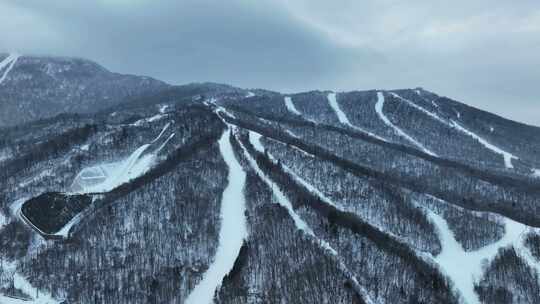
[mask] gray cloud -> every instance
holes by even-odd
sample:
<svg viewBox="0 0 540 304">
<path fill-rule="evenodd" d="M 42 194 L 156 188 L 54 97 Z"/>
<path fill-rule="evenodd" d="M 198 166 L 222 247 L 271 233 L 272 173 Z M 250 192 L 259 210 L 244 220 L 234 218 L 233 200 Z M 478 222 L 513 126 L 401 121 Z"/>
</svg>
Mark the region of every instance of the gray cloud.
<svg viewBox="0 0 540 304">
<path fill-rule="evenodd" d="M 237 0 L 230 1 L 192 0 L 175 1 L 125 0 L 76 1 L 8 0 L 0 3 L 0 31 L 2 35 L 0 50 L 17 50 L 22 53 L 79 56 L 94 59 L 114 71 L 149 75 L 174 83 L 201 81 L 217 81 L 245 87 L 262 87 L 286 92 L 313 89 L 337 89 L 341 90 L 422 86 L 436 92 L 519 121 L 540 125 L 540 102 L 535 90 L 540 74 L 540 9 L 535 0 L 511 2 L 481 0 L 444 3 L 429 1 L 365 1 L 261 0 L 257 1 Z"/>
</svg>

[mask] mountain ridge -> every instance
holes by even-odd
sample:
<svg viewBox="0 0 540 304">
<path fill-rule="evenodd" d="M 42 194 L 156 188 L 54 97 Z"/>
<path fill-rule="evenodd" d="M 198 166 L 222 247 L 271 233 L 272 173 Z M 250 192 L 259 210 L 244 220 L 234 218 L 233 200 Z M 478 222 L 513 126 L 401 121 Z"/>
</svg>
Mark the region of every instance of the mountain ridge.
<svg viewBox="0 0 540 304">
<path fill-rule="evenodd" d="M 512 122 L 419 88 L 410 89 L 337 92 L 317 90 L 289 95 L 257 88 L 248 90 L 215 83 L 196 83 L 178 86 L 168 86 L 120 98 L 111 105 L 81 114 L 61 114 L 0 129 L 0 303 L 60 303 L 295 303 L 502 303 L 539 303 L 540 297 L 540 129 Z M 44 85 L 29 91 L 57 90 Z M 24 85 L 15 88 L 24 96 Z"/>
</svg>

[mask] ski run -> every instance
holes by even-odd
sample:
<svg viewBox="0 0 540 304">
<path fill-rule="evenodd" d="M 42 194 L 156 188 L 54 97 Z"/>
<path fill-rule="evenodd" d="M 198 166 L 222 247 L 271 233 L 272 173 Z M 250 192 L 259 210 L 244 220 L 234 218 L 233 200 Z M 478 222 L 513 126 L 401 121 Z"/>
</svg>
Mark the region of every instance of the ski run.
<svg viewBox="0 0 540 304">
<path fill-rule="evenodd" d="M 219 243 L 214 260 L 204 275 L 202 279 L 188 297 L 185 303 L 190 304 L 201 304 L 212 303 L 215 292 L 220 286 L 224 277 L 228 274 L 233 267 L 242 245 L 247 236 L 247 231 L 245 215 L 245 199 L 243 191 L 246 179 L 246 174 L 234 154 L 230 139 L 231 132 L 229 127 L 228 131 L 224 132 L 219 141 L 219 149 L 229 169 L 228 178 L 228 183 L 223 193 L 220 212 L 221 226 L 219 237 Z"/>
<path fill-rule="evenodd" d="M 297 115 L 301 116 L 302 114 L 296 108 L 293 102 L 292 101 L 291 97 L 287 96 L 283 98 L 287 109 L 292 113 L 296 115 Z"/>
<path fill-rule="evenodd" d="M 518 159 L 518 157 L 490 143 L 486 140 L 478 135 L 467 129 L 462 126 L 453 120 L 451 120 L 451 123 L 455 128 L 472 137 L 482 144 L 483 146 L 492 151 L 503 156 L 506 169 L 513 169 L 514 167 L 512 163 L 512 159 Z"/>
<path fill-rule="evenodd" d="M 390 93 L 391 95 L 404 102 L 410 106 L 426 114 L 430 117 L 434 119 L 471 137 L 476 140 L 486 148 L 494 152 L 503 156 L 505 166 L 508 170 L 514 168 L 512 163 L 512 159 L 519 159 L 518 157 L 490 143 L 482 137 L 460 125 L 456 121 L 452 120 L 449 122 L 443 119 L 435 113 L 431 112 L 407 99 L 404 98 L 395 93 Z M 495 129 L 491 126 L 491 133 Z M 381 110 L 382 112 L 382 105 Z"/>
<path fill-rule="evenodd" d="M 366 134 L 372 137 L 374 137 L 380 140 L 387 141 L 381 137 L 377 135 L 352 124 L 345 113 L 340 107 L 337 101 L 336 94 L 337 93 L 329 93 L 327 97 L 329 104 L 332 109 L 336 114 L 338 118 L 339 122 L 351 128 Z"/>
<path fill-rule="evenodd" d="M 442 249 L 440 254 L 432 258 L 440 268 L 448 277 L 465 302 L 469 304 L 481 304 L 477 294 L 474 290 L 474 285 L 483 277 L 483 265 L 493 260 L 501 248 L 513 246 L 526 263 L 530 266 L 540 275 L 540 265 L 530 253 L 524 244 L 523 236 L 531 228 L 507 218 L 503 218 L 505 225 L 505 233 L 503 237 L 496 242 L 474 251 L 465 251 L 462 246 L 455 238 L 454 234 L 443 217 L 432 211 L 427 208 L 422 207 L 430 220 L 435 226 L 438 233 Z"/>
<path fill-rule="evenodd" d="M 16 54 L 9 54 L 4 60 L 0 62 L 0 72 L 1 74 L 3 70 L 4 71 L 1 77 L 0 78 L 0 84 L 2 84 L 5 79 L 16 63 L 20 55 Z"/>
<path fill-rule="evenodd" d="M 440 240 L 442 249 L 439 255 L 432 257 L 423 253 L 419 252 L 420 256 L 429 256 L 454 285 L 455 289 L 467 304 L 480 304 L 480 300 L 474 289 L 475 284 L 482 278 L 484 265 L 495 258 L 500 249 L 513 246 L 524 261 L 540 275 L 540 264 L 532 255 L 530 251 L 524 244 L 524 237 L 531 228 L 525 225 L 499 215 L 503 219 L 505 226 L 505 235 L 496 242 L 474 251 L 465 251 L 461 244 L 457 241 L 444 218 L 431 210 L 417 204 L 425 211 L 426 215 L 435 226 Z M 283 170 L 302 186 L 319 197 L 321 201 L 343 211 L 341 207 L 285 165 L 281 164 Z M 284 200 L 280 203 L 285 205 L 294 218 L 299 216 L 293 211 L 291 204 L 275 184 L 264 177 L 266 182 L 272 187 L 278 200 Z M 251 143 L 258 152 L 266 151 L 260 140 L 262 136 L 256 132 L 250 131 L 249 136 Z M 300 229 L 309 228 L 303 221 L 296 227 Z M 254 159 L 250 159 L 251 166 L 257 166 Z M 267 152 L 268 156 L 272 161 L 276 160 Z M 309 236 L 316 237 L 310 229 Z M 263 174 L 257 167 L 257 174 Z M 338 254 L 332 249 L 333 254 Z M 368 294 L 364 290 L 363 294 Z"/>
<path fill-rule="evenodd" d="M 354 275 L 340 258 L 338 252 L 327 242 L 317 237 L 309 226 L 296 212 L 293 207 L 291 202 L 281 190 L 278 185 L 273 182 L 258 166 L 255 160 L 249 153 L 245 147 L 240 143 L 244 153 L 249 163 L 258 175 L 267 185 L 272 191 L 274 196 L 277 200 L 278 204 L 285 208 L 293 220 L 297 229 L 303 232 L 310 238 L 320 247 L 326 251 L 338 264 L 341 270 L 346 275 L 353 285 L 355 290 L 358 292 L 367 304 L 375 304 L 370 298 L 367 291 L 359 284 Z M 265 149 L 260 140 L 262 136 L 255 132 L 249 130 L 249 141 L 257 151 L 264 153 Z M 283 165 L 287 173 L 292 175 L 294 179 L 300 178 L 293 173 L 290 169 Z M 301 184 L 311 191 L 315 188 L 302 180 Z M 325 197 L 321 196 L 321 198 L 324 202 L 335 206 L 335 204 Z M 275 162 L 275 159 L 268 153 L 269 158 Z M 315 191 L 317 195 L 322 195 L 319 191 Z"/>
<path fill-rule="evenodd" d="M 419 148 L 426 153 L 433 156 L 437 156 L 436 154 L 426 148 L 420 143 L 391 122 L 386 116 L 383 111 L 384 104 L 385 102 L 385 98 L 383 92 L 377 92 L 377 102 L 375 106 L 375 109 L 378 115 L 384 123 L 393 129 L 396 133 L 404 138 Z"/>
</svg>

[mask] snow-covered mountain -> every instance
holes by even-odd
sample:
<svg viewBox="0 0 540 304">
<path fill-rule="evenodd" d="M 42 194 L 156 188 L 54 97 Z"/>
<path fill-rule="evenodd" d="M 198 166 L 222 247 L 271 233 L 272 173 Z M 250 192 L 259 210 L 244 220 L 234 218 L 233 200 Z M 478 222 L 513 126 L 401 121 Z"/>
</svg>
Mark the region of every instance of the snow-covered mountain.
<svg viewBox="0 0 540 304">
<path fill-rule="evenodd" d="M 0 303 L 467 303 L 540 303 L 540 128 L 520 124 L 474 108 L 423 89 L 381 90 L 342 92 L 317 91 L 286 95 L 266 90 L 249 90 L 211 83 L 170 86 L 150 79 L 112 74 L 88 61 L 10 56 L 2 62 L 0 75 L 6 75 L 0 86 L 0 101 L 14 102 L 21 96 L 33 96 L 20 103 L 38 110 L 37 102 L 51 102 L 61 95 L 56 108 L 35 116 L 13 116 L 5 112 L 15 108 L 0 104 L 2 116 L 11 119 L 0 130 Z M 91 73 L 94 94 L 74 88 L 86 87 Z"/>
<path fill-rule="evenodd" d="M 13 54 L 0 54 L 0 126 L 8 126 L 50 117 L 64 112 L 83 113 L 92 113 L 119 103 L 126 99 L 152 94 L 167 87 L 165 83 L 151 78 L 113 73 L 93 62 L 84 59 L 53 57 L 38 57 Z"/>
</svg>

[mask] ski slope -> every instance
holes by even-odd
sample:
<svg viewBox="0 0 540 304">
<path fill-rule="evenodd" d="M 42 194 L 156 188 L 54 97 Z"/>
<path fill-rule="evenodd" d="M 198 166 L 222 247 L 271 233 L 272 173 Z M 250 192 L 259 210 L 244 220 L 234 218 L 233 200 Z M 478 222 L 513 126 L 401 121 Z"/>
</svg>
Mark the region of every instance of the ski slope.
<svg viewBox="0 0 540 304">
<path fill-rule="evenodd" d="M 246 179 L 246 174 L 234 154 L 232 146 L 229 139 L 231 133 L 230 128 L 224 132 L 219 141 L 219 149 L 229 169 L 228 178 L 228 183 L 223 193 L 220 212 L 221 226 L 219 237 L 219 245 L 213 262 L 205 273 L 202 280 L 194 289 L 185 301 L 186 304 L 205 304 L 213 302 L 213 297 L 215 292 L 220 286 L 224 277 L 230 272 L 233 267 L 244 241 L 247 237 L 247 231 L 245 213 L 246 208 L 245 203 L 245 199 L 243 191 Z"/>
<path fill-rule="evenodd" d="M 303 232 L 313 239 L 316 243 L 333 257 L 337 262 L 341 271 L 345 274 L 352 283 L 354 287 L 362 296 L 362 297 L 367 304 L 375 304 L 370 298 L 367 291 L 358 282 L 354 275 L 340 258 L 338 252 L 327 242 L 317 237 L 307 223 L 303 221 L 293 208 L 291 202 L 273 181 L 262 172 L 255 160 L 249 154 L 243 145 L 241 144 L 247 159 L 251 166 L 272 191 L 279 204 L 285 208 L 295 223 L 297 229 Z M 326 197 L 314 187 L 302 179 L 286 166 L 282 164 L 282 166 L 287 173 L 290 174 L 305 187 L 320 197 L 322 201 L 336 207 L 335 203 Z M 249 130 L 249 141 L 257 151 L 264 153 L 265 149 L 260 140 L 262 136 L 258 133 Z M 275 158 L 269 154 L 268 155 L 271 161 L 276 162 Z"/>
<path fill-rule="evenodd" d="M 296 115 L 297 115 L 301 116 L 302 115 L 300 111 L 299 112 L 292 101 L 291 97 L 287 96 L 283 98 L 287 109 L 292 113 Z"/>
<path fill-rule="evenodd" d="M 501 248 L 513 246 L 516 250 L 525 260 L 531 266 L 539 272 L 540 265 L 531 257 L 527 257 L 528 250 L 523 244 L 523 236 L 529 228 L 529 227 L 504 217 L 505 227 L 505 235 L 499 240 L 478 250 L 466 252 L 461 245 L 455 238 L 454 234 L 450 229 L 443 217 L 432 211 L 426 208 L 423 208 L 430 220 L 435 226 L 440 239 L 442 250 L 438 256 L 434 257 L 434 261 L 438 264 L 441 269 L 450 279 L 467 304 L 480 304 L 480 300 L 474 289 L 474 284 L 482 278 L 483 274 L 483 265 L 493 260 Z"/>
<path fill-rule="evenodd" d="M 387 141 L 381 137 L 377 135 L 352 124 L 349 120 L 346 114 L 342 110 L 337 101 L 335 93 L 329 93 L 327 97 L 330 106 L 335 113 L 338 118 L 339 122 L 351 128 L 361 132 L 367 134 L 380 140 Z"/>
<path fill-rule="evenodd" d="M 407 99 L 404 98 L 395 93 L 390 93 L 391 95 L 404 102 L 410 106 L 426 114 L 430 117 L 452 128 L 456 129 L 461 132 L 475 139 L 488 149 L 494 152 L 503 156 L 506 169 L 510 169 L 514 168 L 512 163 L 512 159 L 519 159 L 518 157 L 490 143 L 486 140 L 480 136 L 473 132 L 465 128 L 453 120 L 447 121 L 443 119 L 435 113 L 431 112 Z M 491 126 L 491 133 L 495 129 Z"/>
<path fill-rule="evenodd" d="M 9 55 L 1 62 L 0 63 L 0 72 L 1 74 L 2 70 L 4 71 L 1 77 L 0 78 L 0 85 L 3 83 L 9 73 L 12 69 L 16 63 L 20 55 L 14 53 Z"/>
<path fill-rule="evenodd" d="M 384 123 L 390 127 L 400 136 L 404 138 L 411 143 L 419 148 L 426 153 L 433 156 L 437 156 L 436 154 L 426 148 L 420 143 L 391 122 L 388 118 L 383 111 L 385 100 L 383 92 L 377 92 L 377 102 L 375 106 L 375 109 L 378 115 Z"/>
<path fill-rule="evenodd" d="M 492 151 L 503 156 L 506 169 L 513 169 L 514 167 L 512 163 L 512 159 L 519 159 L 518 157 L 492 144 L 480 136 L 462 126 L 455 121 L 451 119 L 451 123 L 455 128 L 472 137 L 482 144 L 483 146 Z"/>
</svg>

